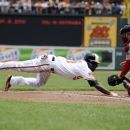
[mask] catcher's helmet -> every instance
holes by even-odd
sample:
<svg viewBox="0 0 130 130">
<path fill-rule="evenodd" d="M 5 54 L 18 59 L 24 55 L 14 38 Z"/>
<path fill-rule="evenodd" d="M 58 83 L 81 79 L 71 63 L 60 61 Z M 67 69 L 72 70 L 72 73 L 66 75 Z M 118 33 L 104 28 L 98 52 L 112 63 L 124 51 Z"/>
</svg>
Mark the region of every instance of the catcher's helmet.
<svg viewBox="0 0 130 130">
<path fill-rule="evenodd" d="M 130 24 L 128 24 L 126 25 L 120 29 L 120 35 L 121 35 L 127 32 L 130 32 Z"/>
<path fill-rule="evenodd" d="M 122 42 L 125 43 L 126 43 L 128 39 L 126 37 L 126 33 L 130 34 L 130 24 L 128 24 L 126 25 L 120 29 L 120 37 Z"/>
<path fill-rule="evenodd" d="M 110 86 L 114 86 L 118 85 L 123 82 L 123 78 L 119 78 L 117 75 L 112 75 L 108 77 L 108 83 Z"/>
<path fill-rule="evenodd" d="M 99 61 L 99 56 L 97 54 L 93 53 L 87 53 L 84 58 L 84 60 L 88 63 L 88 67 L 93 71 L 95 70 L 100 62 Z"/>
</svg>

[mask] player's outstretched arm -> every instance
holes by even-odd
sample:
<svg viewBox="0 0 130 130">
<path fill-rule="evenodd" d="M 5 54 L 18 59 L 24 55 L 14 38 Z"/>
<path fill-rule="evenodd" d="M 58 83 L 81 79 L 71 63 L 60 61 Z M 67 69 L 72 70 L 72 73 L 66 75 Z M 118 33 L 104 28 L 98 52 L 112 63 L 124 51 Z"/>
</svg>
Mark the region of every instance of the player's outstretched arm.
<svg viewBox="0 0 130 130">
<path fill-rule="evenodd" d="M 112 96 L 118 96 L 118 94 L 114 92 L 111 92 L 105 88 L 100 84 L 99 84 L 95 86 L 96 89 L 101 92 L 107 95 Z"/>
<path fill-rule="evenodd" d="M 88 81 L 89 85 L 94 87 L 99 91 L 106 95 L 113 96 L 118 96 L 118 94 L 114 92 L 111 92 L 105 88 L 96 80 L 92 80 L 90 81 L 91 80 Z"/>
</svg>

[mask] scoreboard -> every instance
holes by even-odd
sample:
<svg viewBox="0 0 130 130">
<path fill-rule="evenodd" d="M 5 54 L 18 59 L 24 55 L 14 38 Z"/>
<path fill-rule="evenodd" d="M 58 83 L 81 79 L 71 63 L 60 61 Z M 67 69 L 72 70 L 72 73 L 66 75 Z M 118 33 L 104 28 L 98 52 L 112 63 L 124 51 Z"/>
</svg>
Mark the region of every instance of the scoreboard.
<svg viewBox="0 0 130 130">
<path fill-rule="evenodd" d="M 81 46 L 83 38 L 83 30 L 84 18 L 81 16 L 61 16 L 43 15 L 0 15 L 0 45 L 24 45 L 43 46 Z"/>
</svg>

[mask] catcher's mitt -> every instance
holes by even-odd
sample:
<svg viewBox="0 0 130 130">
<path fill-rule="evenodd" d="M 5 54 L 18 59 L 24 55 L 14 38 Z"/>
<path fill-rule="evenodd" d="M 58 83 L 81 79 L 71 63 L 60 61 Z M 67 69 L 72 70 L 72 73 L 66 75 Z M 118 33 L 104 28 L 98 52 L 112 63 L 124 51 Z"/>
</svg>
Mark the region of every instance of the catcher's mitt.
<svg viewBox="0 0 130 130">
<path fill-rule="evenodd" d="M 118 77 L 117 75 L 112 75 L 108 77 L 108 83 L 110 86 L 114 86 L 118 85 L 123 82 L 123 79 Z"/>
</svg>

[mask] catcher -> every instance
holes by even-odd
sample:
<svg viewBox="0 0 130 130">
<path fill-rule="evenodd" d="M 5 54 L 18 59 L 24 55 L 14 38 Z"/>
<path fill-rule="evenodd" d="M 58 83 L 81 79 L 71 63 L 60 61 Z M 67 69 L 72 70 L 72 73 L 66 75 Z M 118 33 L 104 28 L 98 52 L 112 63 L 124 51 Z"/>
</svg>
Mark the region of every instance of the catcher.
<svg viewBox="0 0 130 130">
<path fill-rule="evenodd" d="M 130 95 L 130 81 L 129 79 L 125 77 L 129 71 L 130 69 L 130 25 L 125 25 L 125 26 L 121 28 L 120 32 L 120 36 L 122 43 L 123 41 L 124 47 L 124 52 L 126 56 L 126 60 L 120 64 L 122 68 L 121 72 L 119 74 L 110 76 L 109 78 L 108 76 L 108 84 L 112 86 L 115 86 L 121 83 L 123 83 L 124 86 L 128 92 L 129 97 Z"/>
<path fill-rule="evenodd" d="M 60 56 L 50 55 L 45 54 L 35 59 L 24 61 L 17 61 L 1 62 L 0 65 L 0 70 L 5 70 L 10 69 L 23 72 L 32 72 L 37 73 L 37 77 L 35 78 L 27 78 L 20 76 L 11 76 L 7 79 L 6 84 L 4 90 L 7 91 L 8 91 L 12 84 L 13 85 L 25 85 L 39 87 L 46 84 L 47 81 L 51 73 L 57 74 L 61 76 L 69 78 L 75 80 L 82 78 L 88 81 L 89 85 L 96 88 L 99 91 L 107 95 L 114 96 L 118 96 L 118 94 L 111 92 L 103 87 L 94 77 L 92 72 L 94 72 L 100 62 L 99 61 L 99 57 L 97 54 L 93 53 L 91 54 L 86 54 L 86 55 L 83 60 L 73 61 L 75 60 L 68 60 L 65 58 Z"/>
</svg>

